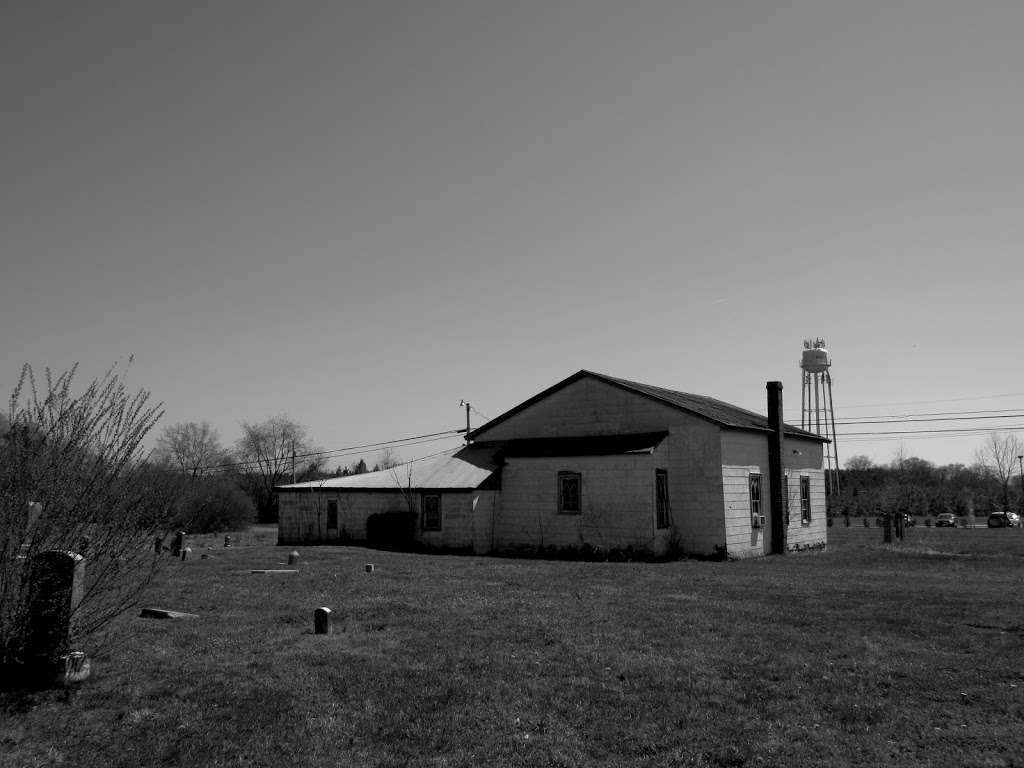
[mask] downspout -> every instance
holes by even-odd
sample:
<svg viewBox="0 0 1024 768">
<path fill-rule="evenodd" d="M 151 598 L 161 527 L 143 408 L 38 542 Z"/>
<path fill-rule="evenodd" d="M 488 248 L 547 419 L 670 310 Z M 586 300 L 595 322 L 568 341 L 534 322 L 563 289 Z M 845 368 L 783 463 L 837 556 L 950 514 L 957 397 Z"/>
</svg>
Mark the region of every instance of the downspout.
<svg viewBox="0 0 1024 768">
<path fill-rule="evenodd" d="M 769 428 L 769 458 L 771 533 L 770 550 L 771 554 L 786 554 L 785 496 L 783 491 L 785 484 L 783 464 L 783 450 L 784 430 L 782 402 L 782 382 L 770 381 L 766 384 Z"/>
</svg>

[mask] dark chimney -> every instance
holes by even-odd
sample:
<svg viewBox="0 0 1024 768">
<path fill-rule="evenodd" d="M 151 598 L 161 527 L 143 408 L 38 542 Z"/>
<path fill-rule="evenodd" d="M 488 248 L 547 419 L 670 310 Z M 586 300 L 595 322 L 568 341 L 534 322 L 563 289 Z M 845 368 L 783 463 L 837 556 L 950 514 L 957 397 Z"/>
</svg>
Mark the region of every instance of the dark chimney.
<svg viewBox="0 0 1024 768">
<path fill-rule="evenodd" d="M 770 553 L 775 554 L 785 554 L 786 550 L 785 504 L 789 501 L 784 497 L 785 479 L 783 465 L 784 426 L 783 422 L 782 383 L 777 381 L 769 381 L 766 386 L 767 392 L 768 420 L 770 432 L 769 439 L 770 512 L 771 516 L 770 532 Z"/>
</svg>

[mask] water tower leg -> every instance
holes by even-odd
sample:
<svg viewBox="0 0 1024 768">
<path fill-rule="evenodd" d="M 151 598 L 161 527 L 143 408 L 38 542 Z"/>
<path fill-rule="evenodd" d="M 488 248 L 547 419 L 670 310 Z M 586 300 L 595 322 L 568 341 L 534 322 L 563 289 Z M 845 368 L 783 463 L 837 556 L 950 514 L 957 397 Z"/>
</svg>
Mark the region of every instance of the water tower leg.
<svg viewBox="0 0 1024 768">
<path fill-rule="evenodd" d="M 825 378 L 827 386 L 827 397 L 828 417 L 831 423 L 831 449 L 830 451 L 833 463 L 833 492 L 837 494 L 840 492 L 838 468 L 839 469 L 838 451 L 832 395 L 832 384 L 830 374 L 826 371 Z"/>
<path fill-rule="evenodd" d="M 801 428 L 806 430 L 808 425 L 807 412 L 808 373 L 805 370 L 802 374 L 801 407 Z"/>
</svg>

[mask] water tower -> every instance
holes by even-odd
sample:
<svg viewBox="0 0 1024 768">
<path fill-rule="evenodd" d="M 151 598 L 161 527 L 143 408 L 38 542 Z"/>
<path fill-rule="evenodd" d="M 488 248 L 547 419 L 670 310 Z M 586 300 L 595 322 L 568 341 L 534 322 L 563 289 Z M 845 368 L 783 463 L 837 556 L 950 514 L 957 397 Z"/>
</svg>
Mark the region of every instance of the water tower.
<svg viewBox="0 0 1024 768">
<path fill-rule="evenodd" d="M 805 340 L 801 363 L 803 374 L 801 428 L 831 440 L 823 446 L 826 493 L 831 495 L 839 492 L 838 459 L 832 396 L 832 383 L 830 373 L 831 359 L 823 339 Z"/>
</svg>

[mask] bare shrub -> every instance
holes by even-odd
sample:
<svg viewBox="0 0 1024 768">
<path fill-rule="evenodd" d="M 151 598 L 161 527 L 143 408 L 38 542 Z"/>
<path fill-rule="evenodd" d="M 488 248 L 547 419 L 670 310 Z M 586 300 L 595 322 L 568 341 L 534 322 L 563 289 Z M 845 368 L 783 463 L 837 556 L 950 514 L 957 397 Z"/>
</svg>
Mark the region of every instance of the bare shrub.
<svg viewBox="0 0 1024 768">
<path fill-rule="evenodd" d="M 29 590 L 27 564 L 34 555 L 49 550 L 76 552 L 86 557 L 84 595 L 71 619 L 73 642 L 99 644 L 109 621 L 136 602 L 156 574 L 160 561 L 151 543 L 172 509 L 166 473 L 147 465 L 140 443 L 162 414 L 160 405 L 150 405 L 148 391 L 128 392 L 116 365 L 77 394 L 71 390 L 77 366 L 55 377 L 48 368 L 41 383 L 27 364 L 10 401 L 5 434 L 0 437 L 0 665 L 8 667 L 22 663 L 26 656 L 27 601 Z"/>
</svg>

